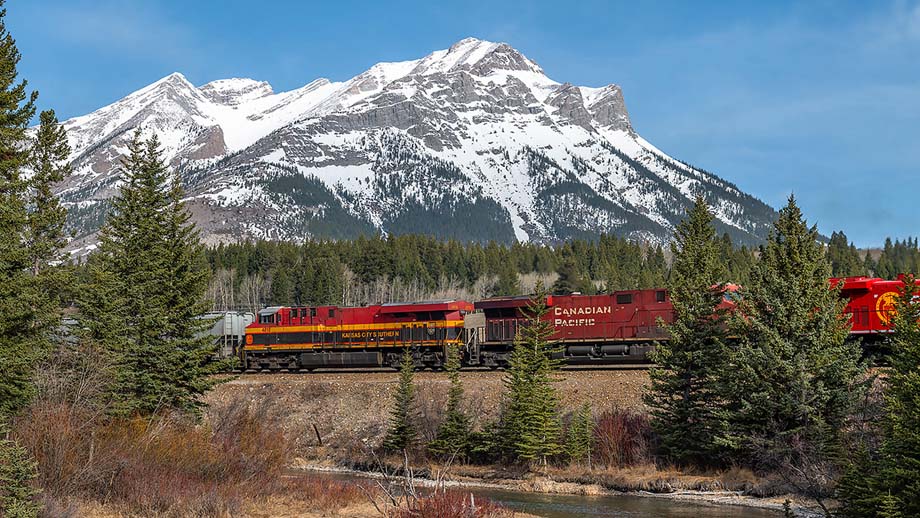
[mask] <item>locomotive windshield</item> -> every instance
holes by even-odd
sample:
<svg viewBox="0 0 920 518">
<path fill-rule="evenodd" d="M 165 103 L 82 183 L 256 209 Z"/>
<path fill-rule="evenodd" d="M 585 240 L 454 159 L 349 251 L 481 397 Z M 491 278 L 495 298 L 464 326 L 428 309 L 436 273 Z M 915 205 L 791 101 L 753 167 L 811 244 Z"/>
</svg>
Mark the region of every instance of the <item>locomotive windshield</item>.
<svg viewBox="0 0 920 518">
<path fill-rule="evenodd" d="M 272 307 L 270 308 L 266 308 L 260 311 L 258 317 L 258 322 L 261 324 L 271 324 L 280 323 L 279 307 Z"/>
</svg>

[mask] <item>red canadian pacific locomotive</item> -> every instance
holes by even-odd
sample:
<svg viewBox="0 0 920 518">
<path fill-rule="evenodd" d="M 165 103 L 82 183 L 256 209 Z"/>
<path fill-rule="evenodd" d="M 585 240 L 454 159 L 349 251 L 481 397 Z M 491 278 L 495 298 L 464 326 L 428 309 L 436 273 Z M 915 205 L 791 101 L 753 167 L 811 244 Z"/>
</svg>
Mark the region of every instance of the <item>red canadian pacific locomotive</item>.
<svg viewBox="0 0 920 518">
<path fill-rule="evenodd" d="M 879 340 L 891 333 L 897 297 L 904 286 L 904 276 L 899 276 L 897 280 L 884 280 L 879 278 L 859 277 L 850 277 L 839 279 L 831 279 L 831 286 L 839 286 L 841 295 L 848 301 L 845 312 L 850 315 L 852 324 L 851 333 L 869 340 Z M 920 281 L 915 281 L 918 286 Z"/>
<path fill-rule="evenodd" d="M 309 369 L 331 367 L 397 367 L 405 347 L 411 348 L 417 367 L 442 368 L 449 346 L 462 345 L 464 365 L 498 368 L 507 365 L 517 331 L 525 322 L 529 297 L 498 297 L 475 302 L 441 301 L 349 307 L 328 306 L 310 307 L 272 307 L 260 311 L 257 321 L 247 327 L 242 355 L 243 367 L 249 369 Z M 660 324 L 673 322 L 673 309 L 666 289 L 622 291 L 598 295 L 552 295 L 547 297 L 547 320 L 553 324 L 554 334 L 549 338 L 559 346 L 561 358 L 568 364 L 645 363 L 656 341 L 668 340 L 667 330 Z M 852 321 L 852 334 L 880 339 L 890 332 L 891 317 L 897 292 L 904 286 L 902 280 L 888 281 L 876 278 L 852 277 L 830 280 L 831 286 L 840 286 L 842 296 L 848 299 L 847 311 Z M 723 305 L 731 305 L 736 288 L 729 285 Z"/>
</svg>

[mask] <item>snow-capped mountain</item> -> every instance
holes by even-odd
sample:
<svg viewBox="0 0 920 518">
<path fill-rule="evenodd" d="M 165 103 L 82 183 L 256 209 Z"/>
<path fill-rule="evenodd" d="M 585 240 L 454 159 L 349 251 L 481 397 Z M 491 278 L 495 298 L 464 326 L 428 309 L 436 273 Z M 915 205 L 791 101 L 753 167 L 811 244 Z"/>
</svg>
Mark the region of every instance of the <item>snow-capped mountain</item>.
<svg viewBox="0 0 920 518">
<path fill-rule="evenodd" d="M 290 92 L 275 93 L 270 84 L 250 79 L 225 79 L 196 87 L 177 72 L 92 113 L 66 121 L 76 173 L 60 188 L 82 245 L 93 239 L 119 183 L 119 160 L 135 127 L 158 134 L 168 162 L 180 171 L 195 218 L 211 242 L 263 237 L 273 239 L 342 238 L 371 233 L 426 233 L 465 240 L 530 240 L 550 242 L 606 232 L 653 242 L 665 242 L 696 194 L 703 194 L 714 208 L 721 228 L 741 243 L 762 240 L 775 214 L 771 208 L 718 177 L 667 156 L 634 132 L 620 87 L 589 88 L 553 81 L 537 64 L 508 45 L 469 38 L 417 60 L 378 64 L 346 82 L 319 79 Z"/>
</svg>

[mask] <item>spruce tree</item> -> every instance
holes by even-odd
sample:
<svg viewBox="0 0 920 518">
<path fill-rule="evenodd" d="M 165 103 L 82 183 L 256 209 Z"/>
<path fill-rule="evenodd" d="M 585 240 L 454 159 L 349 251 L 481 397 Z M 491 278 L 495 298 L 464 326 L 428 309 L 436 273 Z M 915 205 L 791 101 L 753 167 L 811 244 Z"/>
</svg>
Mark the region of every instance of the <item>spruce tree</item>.
<svg viewBox="0 0 920 518">
<path fill-rule="evenodd" d="M 718 439 L 725 429 L 725 420 L 721 413 L 721 400 L 718 388 L 726 353 L 724 311 L 718 308 L 723 296 L 724 265 L 719 255 L 720 246 L 712 223 L 714 218 L 703 198 L 699 196 L 686 218 L 677 226 L 671 248 L 674 257 L 669 284 L 670 297 L 674 310 L 674 322 L 667 327 L 671 339 L 657 343 L 653 358 L 655 365 L 650 371 L 651 386 L 644 399 L 650 408 L 654 427 L 660 437 L 662 452 L 676 462 L 703 465 L 719 461 Z"/>
<path fill-rule="evenodd" d="M 414 361 L 412 352 L 410 347 L 406 347 L 402 357 L 398 385 L 390 414 L 389 426 L 383 442 L 384 451 L 393 452 L 405 450 L 414 444 L 417 434 L 415 422 L 416 416 L 415 388 L 414 383 Z"/>
<path fill-rule="evenodd" d="M 500 265 L 496 281 L 492 288 L 491 293 L 494 296 L 513 296 L 520 295 L 521 291 L 520 279 L 515 265 L 510 261 L 503 261 Z"/>
<path fill-rule="evenodd" d="M 558 277 L 552 288 L 552 293 L 566 295 L 575 292 L 589 293 L 593 292 L 592 287 L 581 271 L 577 261 L 573 256 L 568 255 L 563 261 L 557 272 Z"/>
<path fill-rule="evenodd" d="M 0 485 L 0 516 L 7 518 L 37 518 L 42 507 L 34 498 L 39 492 L 33 485 L 33 481 L 38 477 L 37 465 L 31 457 L 28 451 L 12 439 L 8 437 L 6 429 L 0 429 Z"/>
<path fill-rule="evenodd" d="M 28 215 L 26 205 L 27 182 L 21 173 L 29 157 L 26 129 L 35 112 L 36 92 L 28 93 L 26 81 L 18 79 L 17 65 L 21 59 L 15 41 L 6 29 L 5 22 L 6 11 L 0 1 L 0 280 L 0 363 L 4 372 L 0 379 L 0 416 L 16 411 L 26 404 L 32 392 L 30 380 L 36 360 L 41 356 L 42 341 L 38 310 L 43 304 L 44 295 L 33 275 L 29 273 L 30 262 L 29 251 L 25 241 L 28 231 Z"/>
<path fill-rule="evenodd" d="M 34 276 L 56 270 L 53 266 L 66 260 L 67 256 L 62 251 L 67 242 L 67 235 L 64 229 L 66 218 L 66 211 L 52 191 L 53 185 L 65 179 L 72 172 L 69 163 L 70 151 L 65 130 L 59 123 L 52 109 L 40 113 L 40 123 L 31 149 L 29 164 L 32 174 L 29 183 L 31 194 L 29 198 L 30 208 L 28 220 L 29 229 L 27 242 L 30 256 L 30 270 Z"/>
<path fill-rule="evenodd" d="M 62 293 L 70 288 L 72 269 L 65 264 L 69 256 L 62 251 L 68 242 L 65 227 L 67 213 L 52 189 L 55 184 L 65 179 L 72 172 L 69 163 L 70 153 L 65 130 L 58 122 L 53 111 L 49 110 L 40 114 L 40 125 L 33 140 L 28 163 L 32 173 L 28 186 L 28 215 L 25 242 L 29 256 L 29 270 L 39 295 L 33 300 L 35 316 L 33 325 L 39 332 L 38 356 L 52 350 L 52 335 L 60 325 Z"/>
<path fill-rule="evenodd" d="M 837 446 L 840 432 L 853 404 L 863 390 L 864 366 L 860 361 L 861 351 L 857 344 L 846 341 L 850 324 L 843 316 L 845 302 L 829 285 L 830 268 L 815 227 L 809 227 L 792 196 L 787 206 L 782 209 L 752 274 L 751 282 L 743 290 L 741 307 L 733 320 L 740 344 L 723 370 L 725 379 L 724 392 L 730 425 L 722 437 L 723 443 L 745 459 L 767 468 L 796 470 L 825 460 Z"/>
<path fill-rule="evenodd" d="M 841 277 L 861 275 L 866 275 L 865 262 L 860 258 L 856 247 L 848 241 L 847 237 L 842 231 L 832 233 L 827 249 L 827 258 L 831 265 L 831 272 L 834 277 Z"/>
<path fill-rule="evenodd" d="M 920 303 L 917 298 L 920 293 L 913 276 L 906 276 L 904 287 L 897 301 L 890 367 L 887 372 L 885 398 L 885 413 L 882 425 L 882 442 L 877 459 L 860 463 L 841 483 L 841 500 L 843 504 L 843 516 L 854 517 L 920 516 L 920 398 Z"/>
<path fill-rule="evenodd" d="M 514 460 L 536 462 L 545 468 L 549 458 L 562 452 L 561 425 L 558 395 L 553 384 L 561 361 L 553 356 L 557 348 L 549 339 L 554 331 L 551 323 L 544 318 L 548 312 L 545 289 L 538 283 L 537 289 L 526 310 L 526 322 L 521 327 L 516 338 L 504 382 L 507 389 L 507 399 L 504 409 L 502 433 L 506 451 Z"/>
<path fill-rule="evenodd" d="M 586 401 L 574 414 L 570 423 L 567 436 L 566 452 L 570 460 L 574 462 L 584 462 L 591 468 L 591 459 L 594 441 L 595 424 L 590 404 Z"/>
<path fill-rule="evenodd" d="M 207 272 L 197 231 L 181 201 L 182 191 L 177 178 L 171 177 L 161 159 L 158 141 L 152 136 L 145 144 L 138 129 L 128 145 L 129 154 L 123 159 L 122 186 L 100 235 L 99 247 L 89 261 L 89 283 L 82 291 L 81 309 L 82 319 L 90 337 L 112 354 L 116 373 L 113 393 L 116 412 L 124 414 L 149 414 L 163 407 L 195 412 L 200 408 L 199 396 L 216 383 L 209 376 L 223 365 L 207 361 L 215 353 L 215 347 L 208 338 L 195 336 L 209 324 L 199 318 L 206 309 L 204 295 L 207 284 Z"/>
<path fill-rule="evenodd" d="M 447 458 L 457 457 L 462 460 L 468 456 L 471 430 L 470 419 L 463 409 L 464 397 L 464 390 L 460 378 L 461 356 L 460 345 L 451 345 L 448 350 L 448 356 L 445 365 L 450 384 L 444 422 L 439 427 L 436 438 L 428 446 L 428 451 L 436 455 Z"/>
</svg>

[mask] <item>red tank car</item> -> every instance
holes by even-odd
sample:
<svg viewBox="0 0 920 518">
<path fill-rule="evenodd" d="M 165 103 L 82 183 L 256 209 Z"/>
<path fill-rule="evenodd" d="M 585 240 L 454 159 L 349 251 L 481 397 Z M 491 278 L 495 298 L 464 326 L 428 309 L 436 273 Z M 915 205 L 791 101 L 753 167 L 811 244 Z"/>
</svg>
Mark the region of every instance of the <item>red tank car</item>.
<svg viewBox="0 0 920 518">
<path fill-rule="evenodd" d="M 879 278 L 859 277 L 836 278 L 830 280 L 832 286 L 840 286 L 840 294 L 848 300 L 845 312 L 850 315 L 852 324 L 851 335 L 859 335 L 870 339 L 875 338 L 883 338 L 892 331 L 892 319 L 894 315 L 896 302 L 899 292 L 904 288 L 903 275 L 896 280 L 884 280 Z"/>
<path fill-rule="evenodd" d="M 398 366 L 403 350 L 411 346 L 417 365 L 435 367 L 443 365 L 448 345 L 465 343 L 464 315 L 473 310 L 473 305 L 464 301 L 433 301 L 402 304 L 388 304 L 359 307 L 320 306 L 314 307 L 271 307 L 260 311 L 257 321 L 247 327 L 242 359 L 244 369 L 310 369 L 322 367 L 355 367 Z"/>
</svg>

